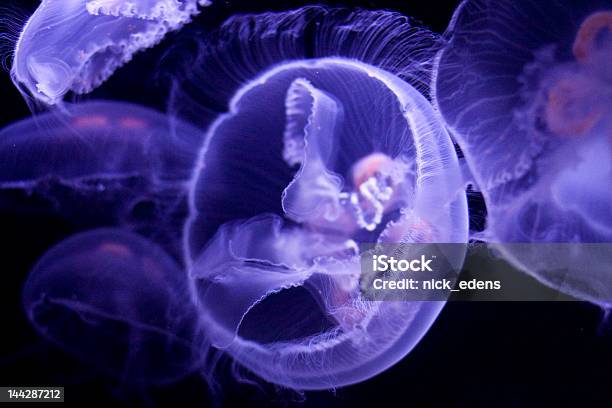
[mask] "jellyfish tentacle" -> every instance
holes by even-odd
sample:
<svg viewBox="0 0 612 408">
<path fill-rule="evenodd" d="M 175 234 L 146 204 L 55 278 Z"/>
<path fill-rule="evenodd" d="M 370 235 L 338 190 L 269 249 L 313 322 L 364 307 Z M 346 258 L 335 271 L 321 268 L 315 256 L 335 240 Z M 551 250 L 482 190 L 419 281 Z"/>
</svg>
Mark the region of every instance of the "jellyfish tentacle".
<svg viewBox="0 0 612 408">
<path fill-rule="evenodd" d="M 244 84 L 271 67 L 286 62 L 335 56 L 356 60 L 379 67 L 399 76 L 423 93 L 428 93 L 432 61 L 441 44 L 440 36 L 422 27 L 411 18 L 395 12 L 338 9 L 319 6 L 307 6 L 299 9 L 283 12 L 271 12 L 252 15 L 240 15 L 231 17 L 218 31 L 207 38 L 192 63 L 185 67 L 184 74 L 178 77 L 170 99 L 177 100 L 173 105 L 178 109 L 179 100 L 189 97 L 193 98 L 192 104 L 209 105 L 212 100 L 219 107 L 226 106 Z M 200 127 L 201 115 L 197 114 L 192 117 Z M 199 92 L 188 92 L 196 88 Z"/>
</svg>

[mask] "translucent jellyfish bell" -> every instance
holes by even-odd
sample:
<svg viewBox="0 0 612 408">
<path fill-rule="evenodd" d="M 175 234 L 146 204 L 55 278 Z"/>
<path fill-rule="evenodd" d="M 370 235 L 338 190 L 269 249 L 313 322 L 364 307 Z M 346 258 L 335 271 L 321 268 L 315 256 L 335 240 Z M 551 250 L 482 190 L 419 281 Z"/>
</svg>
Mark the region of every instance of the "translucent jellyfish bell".
<svg viewBox="0 0 612 408">
<path fill-rule="evenodd" d="M 54 209 L 71 220 L 82 220 L 84 225 L 129 225 L 142 231 L 147 230 L 172 246 L 175 253 L 180 246 L 180 220 L 176 219 L 182 207 L 184 212 L 187 184 L 197 157 L 195 152 L 201 143 L 202 132 L 194 127 L 169 118 L 158 112 L 127 103 L 99 101 L 67 106 L 64 111 L 54 111 L 21 121 L 0 130 L 0 191 L 6 198 L 15 197 L 15 192 L 25 192 L 29 196 L 33 195 L 51 203 Z M 136 216 L 145 207 L 146 218 Z M 12 202 L 4 200 L 3 205 Z"/>
<path fill-rule="evenodd" d="M 29 319 L 42 335 L 69 352 L 110 374 L 131 382 L 162 383 L 178 379 L 196 369 L 202 360 L 196 344 L 199 334 L 195 311 L 190 303 L 186 276 L 161 248 L 136 235 L 115 229 L 102 229 L 73 236 L 47 252 L 31 271 L 24 288 L 23 302 Z"/>
<path fill-rule="evenodd" d="M 201 143 L 201 131 L 191 126 L 169 118 L 153 110 L 124 102 L 92 101 L 86 103 L 67 105 L 65 112 L 52 112 L 26 119 L 0 130 L 0 188 L 14 186 L 31 186 L 43 178 L 56 178 L 68 183 L 85 183 L 89 179 L 120 179 L 144 174 L 160 184 L 180 184 L 190 177 L 195 155 L 189 151 Z"/>
<path fill-rule="evenodd" d="M 327 389 L 363 381 L 381 372 L 405 356 L 421 339 L 444 305 L 439 301 L 413 302 L 369 301 L 360 293 L 360 243 L 467 243 L 467 214 L 466 199 L 453 144 L 427 100 L 392 67 L 401 59 L 403 67 L 427 65 L 417 46 L 430 37 L 394 13 L 346 12 L 309 8 L 287 13 L 246 16 L 231 20 L 220 32 L 221 44 L 208 43 L 202 71 L 196 69 L 194 79 L 206 76 L 211 82 L 189 82 L 173 99 L 177 111 L 200 95 L 211 95 L 207 84 L 248 76 L 229 102 L 229 111 L 210 124 L 192 182 L 189 219 L 185 227 L 185 248 L 202 323 L 213 346 L 265 380 L 295 389 Z M 309 41 L 325 35 L 326 42 L 309 49 Z M 295 57 L 316 48 L 316 58 Z M 419 86 L 416 71 L 403 76 Z M 258 48 L 259 61 L 244 55 Z M 366 46 L 365 38 L 378 39 Z M 462 263 L 463 252 L 454 261 Z"/>
<path fill-rule="evenodd" d="M 578 297 L 601 303 L 612 303 L 612 275 L 609 271 L 609 260 L 601 246 L 575 245 L 570 258 L 567 247 L 512 245 L 516 243 L 612 243 L 612 193 L 609 186 L 612 175 L 612 122 L 609 114 L 612 104 L 612 2 L 508 1 L 466 0 L 457 10 L 448 31 L 448 44 L 439 54 L 436 61 L 435 102 L 465 155 L 476 183 L 483 192 L 488 210 L 487 230 L 482 238 L 504 244 L 500 248 L 513 263 L 546 283 Z"/>
<path fill-rule="evenodd" d="M 100 85 L 119 67 L 130 60 L 137 51 L 154 46 L 170 31 L 176 30 L 189 21 L 198 11 L 198 4 L 207 5 L 208 0 L 138 0 L 134 1 L 120 0 L 44 0 L 25 25 L 16 44 L 11 74 L 16 85 L 38 100 L 48 104 L 60 102 L 67 92 L 86 93 Z"/>
</svg>

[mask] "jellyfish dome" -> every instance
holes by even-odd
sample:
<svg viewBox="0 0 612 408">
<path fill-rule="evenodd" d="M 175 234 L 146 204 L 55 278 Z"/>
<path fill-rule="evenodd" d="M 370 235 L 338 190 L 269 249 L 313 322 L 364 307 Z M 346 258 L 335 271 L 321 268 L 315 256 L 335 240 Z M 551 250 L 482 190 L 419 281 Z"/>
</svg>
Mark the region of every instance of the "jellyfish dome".
<svg viewBox="0 0 612 408">
<path fill-rule="evenodd" d="M 609 186 L 612 175 L 612 122 L 609 114 L 612 103 L 612 1 L 507 1 L 467 0 L 457 9 L 447 33 L 448 43 L 437 56 L 434 84 L 435 103 L 464 154 L 475 183 L 483 192 L 488 210 L 487 229 L 482 239 L 501 244 L 499 248 L 514 264 L 548 284 L 580 298 L 604 304 L 612 304 L 612 277 L 608 252 L 600 244 L 612 242 L 612 194 Z M 519 243 L 575 243 L 570 255 L 566 247 L 556 245 L 526 246 Z M 559 256 L 564 260 L 563 265 L 554 262 Z"/>
<path fill-rule="evenodd" d="M 201 144 L 203 131 L 150 109 L 122 102 L 92 101 L 85 103 L 65 106 L 64 110 L 53 111 L 17 122 L 0 131 L 0 192 L 4 196 L 3 205 L 10 204 L 16 193 L 38 197 L 75 224 L 88 227 L 105 226 L 124 226 L 149 236 L 156 235 L 161 243 L 168 244 L 167 250 L 180 256 L 181 214 L 186 208 L 187 187 L 197 156 L 194 150 Z"/>
<path fill-rule="evenodd" d="M 228 97 L 228 110 L 210 124 L 193 174 L 190 196 L 190 215 L 185 226 L 185 251 L 202 324 L 213 347 L 230 355 L 239 364 L 269 382 L 298 390 L 334 388 L 363 381 L 388 368 L 409 353 L 435 320 L 445 302 L 368 301 L 360 291 L 360 245 L 416 242 L 467 243 L 468 220 L 465 193 L 453 144 L 426 98 L 417 89 L 424 84 L 428 53 L 423 50 L 423 44 L 435 44 L 436 38 L 395 13 L 331 10 L 315 7 L 290 12 L 243 16 L 230 20 L 215 38 L 205 44 L 200 64 L 181 85 L 172 99 L 176 112 L 184 112 L 182 103 L 220 104 Z M 232 96 L 213 92 L 228 87 L 234 91 Z"/>
<path fill-rule="evenodd" d="M 178 29 L 198 13 L 198 5 L 208 5 L 206 0 L 44 0 L 23 28 L 16 45 L 11 73 L 14 83 L 37 100 L 49 105 L 57 104 L 70 91 L 80 94 L 89 92 L 110 77 L 115 70 L 131 59 L 134 53 L 155 45 L 169 32 Z"/>
<path fill-rule="evenodd" d="M 172 259 L 159 247 L 136 235 L 116 229 L 103 229 L 75 235 L 48 251 L 32 270 L 24 286 L 23 303 L 28 317 L 34 326 L 42 335 L 62 348 L 95 365 L 104 372 L 130 381 L 142 383 L 164 383 L 181 378 L 197 368 L 202 360 L 196 345 L 199 333 L 195 311 L 189 300 L 186 276 Z"/>
</svg>

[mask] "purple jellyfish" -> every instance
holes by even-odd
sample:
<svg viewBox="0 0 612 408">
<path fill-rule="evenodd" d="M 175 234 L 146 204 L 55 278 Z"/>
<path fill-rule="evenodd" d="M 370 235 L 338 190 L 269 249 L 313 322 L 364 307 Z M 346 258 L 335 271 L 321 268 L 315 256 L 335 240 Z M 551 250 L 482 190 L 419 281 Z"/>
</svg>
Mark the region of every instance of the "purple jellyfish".
<svg viewBox="0 0 612 408">
<path fill-rule="evenodd" d="M 67 106 L 63 112 L 55 111 L 36 116 L 11 125 L 0 131 L 0 189 L 4 206 L 19 202 L 20 194 L 38 199 L 60 215 L 81 227 L 112 226 L 123 226 L 149 237 L 155 236 L 158 243 L 168 244 L 167 251 L 181 256 L 181 226 L 187 207 L 187 185 L 197 158 L 195 147 L 201 144 L 203 134 L 200 130 L 152 110 L 123 102 L 92 102 Z"/>
<path fill-rule="evenodd" d="M 267 381 L 295 389 L 329 389 L 363 381 L 390 367 L 412 350 L 434 321 L 445 302 L 372 301 L 360 292 L 360 245 L 395 243 L 467 243 L 468 223 L 465 190 L 453 144 L 424 95 L 428 63 L 438 39 L 396 13 L 334 10 L 310 6 L 296 11 L 243 16 L 231 19 L 215 37 L 206 42 L 200 59 L 185 81 L 177 83 L 172 102 L 176 112 L 193 112 L 193 104 L 198 102 L 205 108 L 226 103 L 230 110 L 211 122 L 193 174 L 190 196 L 190 215 L 185 226 L 185 251 L 202 324 L 213 347 L 229 354 L 236 362 Z M 463 262 L 463 252 L 454 261 Z"/>
<path fill-rule="evenodd" d="M 198 346 L 199 332 L 194 308 L 189 299 L 186 275 L 170 257 L 159 247 L 136 235 L 116 229 L 101 229 L 73 236 L 47 252 L 31 271 L 24 288 L 23 301 L 28 317 L 36 329 L 45 337 L 64 349 L 93 364 L 106 373 L 117 376 L 126 381 L 144 383 L 164 383 L 179 379 L 197 368 L 203 361 Z"/>
<path fill-rule="evenodd" d="M 457 9 L 447 33 L 448 43 L 440 52 L 436 60 L 434 87 L 435 103 L 464 154 L 477 188 L 482 190 L 488 210 L 487 229 L 480 239 L 501 244 L 497 247 L 513 264 L 531 274 L 541 281 L 572 295 L 601 304 L 612 304 L 612 274 L 609 269 L 611 255 L 603 243 L 612 242 L 612 191 L 609 187 L 612 176 L 612 121 L 609 114 L 612 104 L 612 1 L 514 1 L 466 0 Z"/>
<path fill-rule="evenodd" d="M 208 4 L 207 0 L 44 0 L 25 25 L 16 44 L 11 72 L 14 83 L 22 90 L 37 100 L 49 105 L 57 104 L 70 91 L 80 94 L 89 92 L 109 78 L 116 69 L 129 61 L 135 52 L 154 46 L 170 31 L 177 30 L 198 12 L 198 4 L 203 6 Z"/>
</svg>

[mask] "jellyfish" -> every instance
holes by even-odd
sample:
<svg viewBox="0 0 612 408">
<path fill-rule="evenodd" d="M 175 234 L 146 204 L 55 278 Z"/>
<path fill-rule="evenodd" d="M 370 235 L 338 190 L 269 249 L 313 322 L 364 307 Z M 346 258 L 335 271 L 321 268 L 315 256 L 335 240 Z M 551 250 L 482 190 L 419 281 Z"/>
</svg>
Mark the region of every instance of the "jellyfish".
<svg viewBox="0 0 612 408">
<path fill-rule="evenodd" d="M 609 115 L 612 98 L 612 3 L 608 1 L 571 2 L 553 1 L 508 1 L 466 0 L 457 10 L 447 31 L 448 44 L 437 55 L 433 85 L 435 104 L 460 146 L 470 169 L 470 181 L 483 191 L 488 211 L 486 231 L 479 238 L 493 243 L 515 265 L 547 284 L 579 298 L 606 305 L 612 303 L 612 275 L 609 270 L 610 257 L 604 243 L 612 242 L 612 194 L 609 186 L 612 175 L 612 123 Z"/>
<path fill-rule="evenodd" d="M 190 303 L 186 275 L 162 248 L 137 235 L 115 228 L 88 231 L 69 238 L 48 251 L 34 266 L 25 283 L 23 294 L 23 304 L 29 319 L 40 334 L 63 349 L 96 366 L 101 372 L 119 377 L 125 382 L 144 384 L 162 384 L 178 380 L 198 368 L 202 360 L 197 344 L 199 333 L 195 311 Z"/>
<path fill-rule="evenodd" d="M 18 211 L 27 209 L 22 203 L 43 202 L 44 206 L 80 227 L 121 226 L 137 231 L 164 244 L 169 252 L 181 255 L 181 216 L 186 210 L 187 184 L 197 157 L 193 148 L 201 143 L 202 132 L 198 129 L 150 109 L 122 102 L 92 101 L 86 103 L 67 105 L 64 111 L 53 111 L 18 122 L 0 130 L 0 193 L 2 205 Z"/>
<path fill-rule="evenodd" d="M 15 47 L 11 73 L 14 82 L 24 93 L 47 105 L 58 104 L 69 91 L 79 94 L 88 93 L 109 78 L 115 70 L 130 60 L 136 52 L 156 45 L 169 32 L 178 29 L 198 13 L 198 5 L 208 5 L 207 0 L 139 0 L 135 1 L 113 0 L 44 0 L 24 26 Z"/>
<path fill-rule="evenodd" d="M 466 243 L 468 234 L 466 195 L 453 143 L 426 97 L 427 69 L 437 38 L 398 13 L 334 10 L 320 7 L 308 7 L 290 12 L 240 16 L 230 19 L 217 34 L 206 40 L 197 62 L 174 88 L 171 104 L 174 112 L 195 111 L 183 105 L 199 103 L 208 108 L 227 103 L 228 110 L 210 123 L 190 182 L 189 199 L 190 212 L 184 227 L 184 249 L 199 317 L 214 351 L 228 354 L 235 362 L 266 381 L 296 390 L 330 389 L 363 381 L 387 369 L 408 354 L 422 338 L 443 307 L 444 301 L 389 301 L 369 299 L 362 293 L 360 259 L 365 244 Z M 463 252 L 452 257 L 454 264 L 462 264 Z"/>
</svg>

